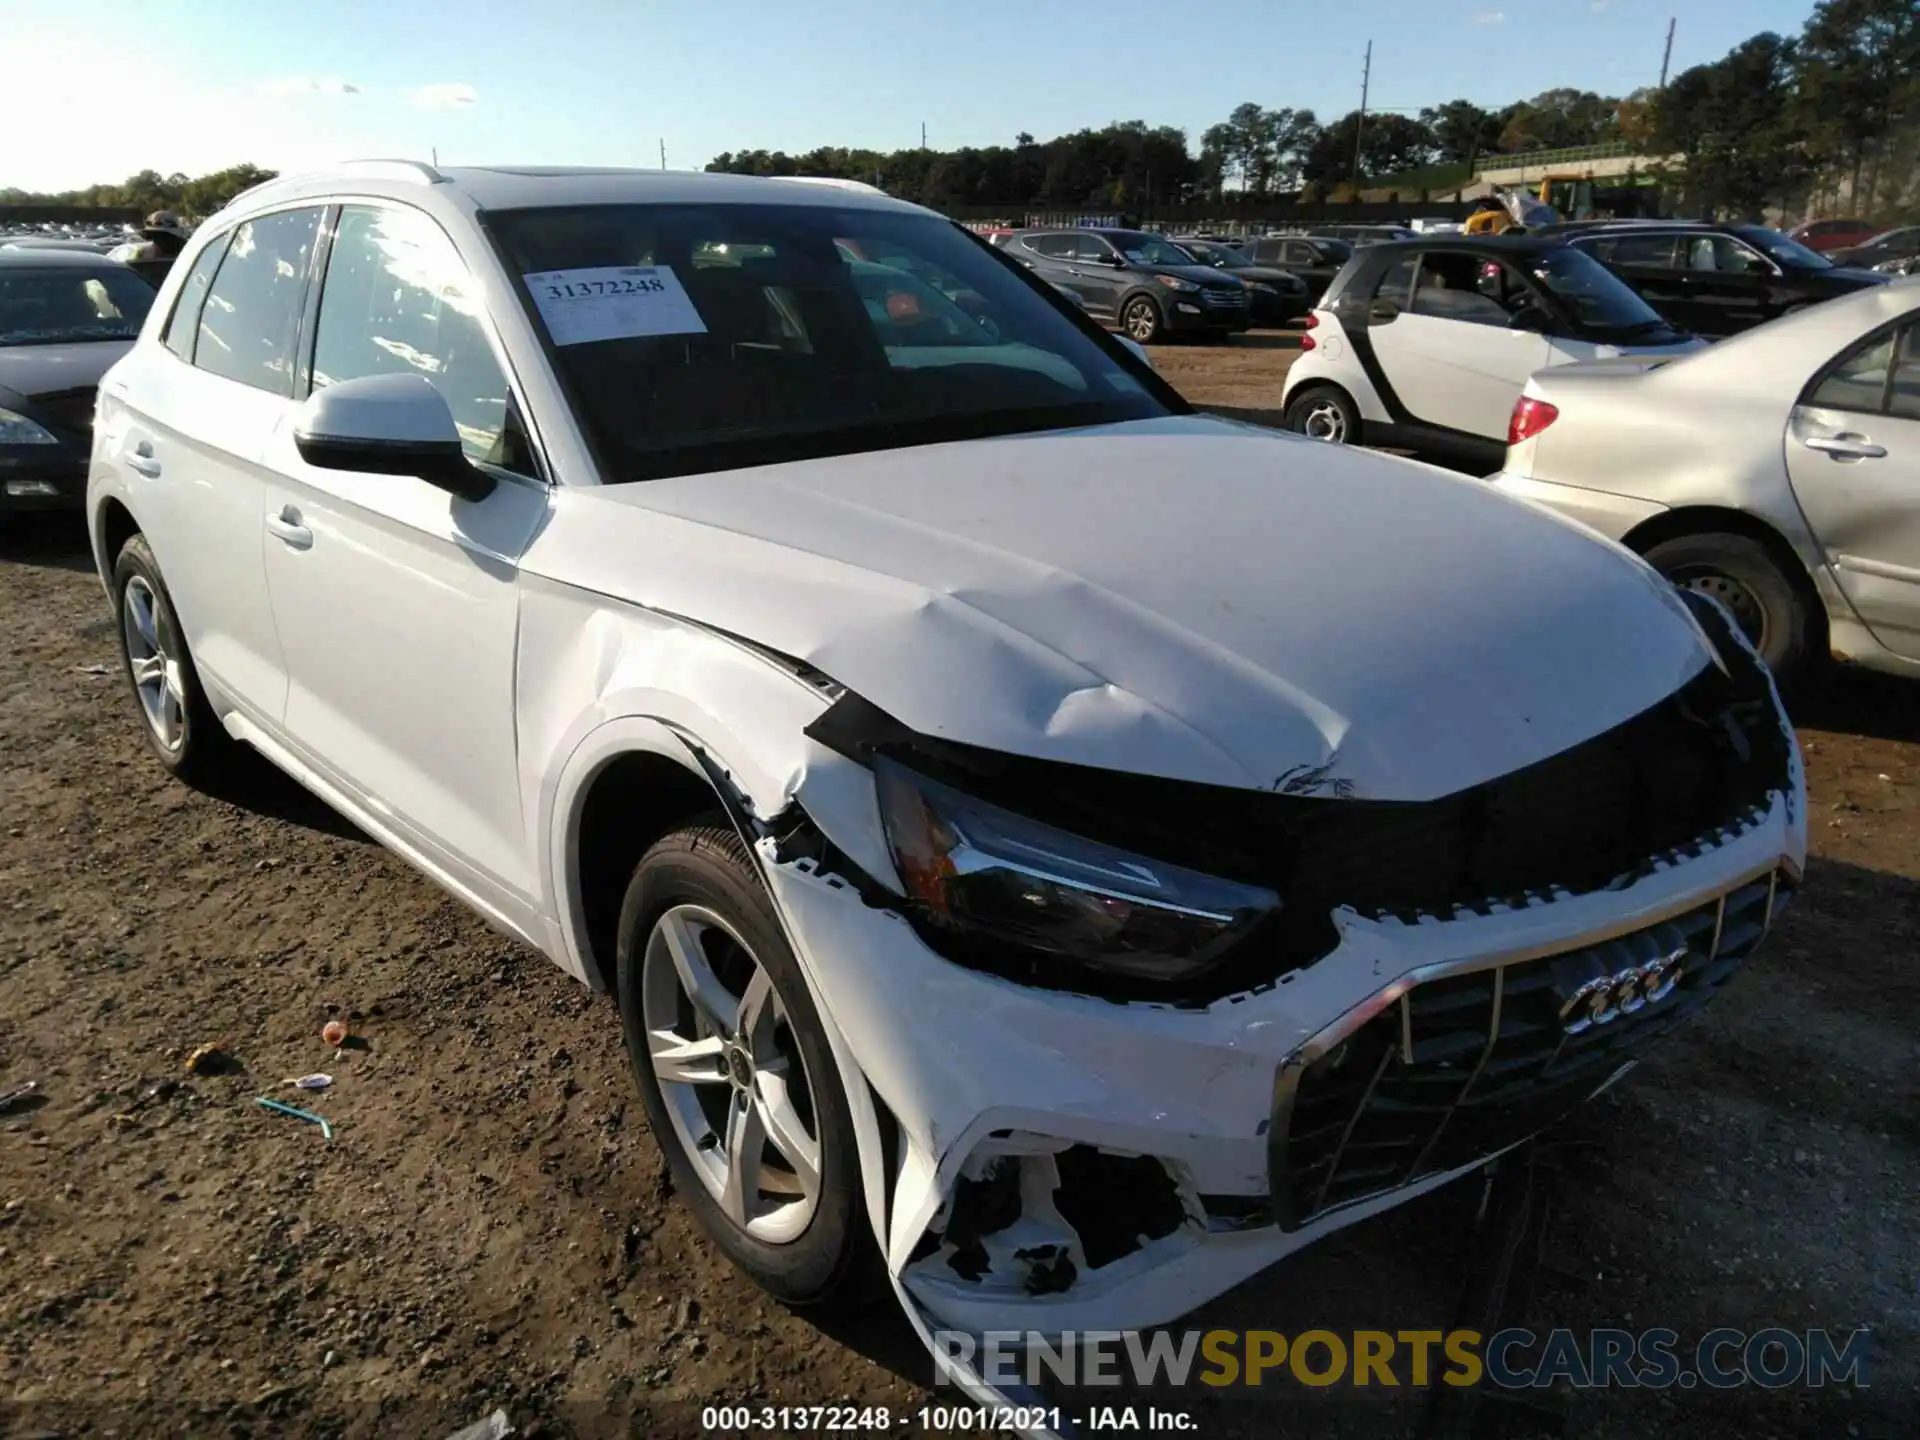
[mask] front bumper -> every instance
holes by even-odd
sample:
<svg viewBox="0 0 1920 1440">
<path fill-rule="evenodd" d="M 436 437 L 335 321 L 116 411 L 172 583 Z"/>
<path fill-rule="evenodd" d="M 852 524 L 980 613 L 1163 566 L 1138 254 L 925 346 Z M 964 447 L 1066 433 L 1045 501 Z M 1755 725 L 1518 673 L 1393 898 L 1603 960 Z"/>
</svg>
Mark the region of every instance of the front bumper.
<svg viewBox="0 0 1920 1440">
<path fill-rule="evenodd" d="M 1250 309 L 1252 324 L 1278 326 L 1289 324 L 1300 319 L 1310 307 L 1310 300 L 1304 292 L 1296 293 L 1252 291 Z"/>
<path fill-rule="evenodd" d="M 1249 307 L 1245 302 L 1235 305 L 1221 305 L 1208 302 L 1204 296 L 1184 294 L 1175 291 L 1163 309 L 1168 329 L 1175 333 L 1237 333 L 1246 330 L 1253 323 Z"/>
<path fill-rule="evenodd" d="M 88 457 L 63 443 L 58 445 L 0 446 L 0 513 L 33 510 L 84 510 Z"/>
<path fill-rule="evenodd" d="M 1571 985 L 1684 953 L 1687 980 L 1634 1010 L 1661 1024 L 1621 1026 L 1635 1041 L 1585 1068 L 1559 1098 L 1575 1103 L 1611 1082 L 1642 1044 L 1695 1007 L 1757 941 L 1804 864 L 1804 784 L 1796 751 L 1790 788 L 1743 829 L 1664 862 L 1628 887 L 1414 924 L 1336 914 L 1341 942 L 1331 954 L 1275 983 L 1198 1008 L 1129 1004 L 1025 987 L 952 964 L 931 952 L 901 916 L 863 903 L 853 888 L 804 859 L 779 861 L 771 841 L 759 848 L 770 886 L 834 1034 L 847 1088 L 871 1099 L 874 1124 L 891 1132 L 862 1142 L 865 1154 L 886 1156 L 882 1177 L 868 1169 L 868 1200 L 890 1269 L 908 1300 L 936 1324 L 966 1331 L 1135 1329 L 1169 1322 L 1325 1234 L 1447 1182 L 1525 1136 L 1460 1122 L 1417 1135 L 1418 1157 L 1369 1177 L 1360 1161 L 1379 1158 L 1371 1101 L 1383 1085 L 1435 1085 L 1422 1009 L 1464 987 Z M 1508 1073 L 1498 998 L 1490 1040 L 1439 1062 L 1464 1062 L 1453 1078 Z M 1378 1068 L 1357 1104 L 1328 1073 L 1328 1060 L 1347 1052 Z M 1406 1025 L 1406 1049 L 1366 1038 Z M 1439 1110 L 1451 1117 L 1464 1088 Z"/>
</svg>

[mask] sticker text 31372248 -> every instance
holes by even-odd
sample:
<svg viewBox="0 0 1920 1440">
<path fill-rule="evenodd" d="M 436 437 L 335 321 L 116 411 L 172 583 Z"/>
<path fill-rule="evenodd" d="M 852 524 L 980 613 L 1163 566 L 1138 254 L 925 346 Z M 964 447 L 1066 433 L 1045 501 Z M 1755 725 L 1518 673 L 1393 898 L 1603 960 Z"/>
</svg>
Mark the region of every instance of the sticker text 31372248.
<svg viewBox="0 0 1920 1440">
<path fill-rule="evenodd" d="M 523 278 L 556 345 L 564 346 L 613 339 L 705 333 L 708 329 L 670 266 L 647 267 L 592 267 L 526 274 Z"/>
</svg>

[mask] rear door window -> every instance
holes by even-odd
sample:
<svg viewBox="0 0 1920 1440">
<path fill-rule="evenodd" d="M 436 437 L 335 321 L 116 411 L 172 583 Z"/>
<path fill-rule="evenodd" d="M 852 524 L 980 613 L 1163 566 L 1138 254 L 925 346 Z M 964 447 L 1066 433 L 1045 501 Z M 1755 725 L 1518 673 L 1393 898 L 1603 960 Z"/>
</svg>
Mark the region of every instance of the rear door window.
<svg viewBox="0 0 1920 1440">
<path fill-rule="evenodd" d="M 1646 268 L 1673 269 L 1676 241 L 1672 234 L 1660 235 L 1626 235 L 1601 239 L 1580 248 L 1591 248 L 1598 258 L 1612 264 Z"/>
<path fill-rule="evenodd" d="M 215 239 L 200 253 L 181 287 L 164 336 L 164 343 L 171 352 L 189 363 L 193 360 L 194 341 L 211 281 L 226 251 L 228 237 L 223 236 Z"/>
<path fill-rule="evenodd" d="M 1896 417 L 1920 421 L 1920 326 L 1909 325 L 1901 334 L 1887 398 L 1888 413 Z"/>
<path fill-rule="evenodd" d="M 1029 237 L 1022 242 L 1028 250 L 1044 258 L 1065 261 L 1073 258 L 1080 236 L 1051 234 Z"/>
<path fill-rule="evenodd" d="M 1890 367 L 1893 363 L 1895 336 L 1889 334 L 1870 338 L 1845 355 L 1831 367 L 1809 396 L 1806 403 L 1816 407 L 1866 413 L 1881 413 L 1886 400 Z"/>
<path fill-rule="evenodd" d="M 308 272 L 321 214 L 318 207 L 277 212 L 244 222 L 236 228 L 205 298 L 193 352 L 196 368 L 278 395 L 292 395 L 295 341 Z"/>
</svg>

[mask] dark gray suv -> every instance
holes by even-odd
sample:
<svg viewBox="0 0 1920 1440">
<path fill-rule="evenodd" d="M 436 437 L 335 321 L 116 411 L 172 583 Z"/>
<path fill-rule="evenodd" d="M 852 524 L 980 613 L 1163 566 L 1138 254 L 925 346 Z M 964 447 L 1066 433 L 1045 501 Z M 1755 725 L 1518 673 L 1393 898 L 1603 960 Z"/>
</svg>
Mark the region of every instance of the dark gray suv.
<svg viewBox="0 0 1920 1440">
<path fill-rule="evenodd" d="M 1247 329 L 1251 321 L 1248 290 L 1239 280 L 1200 263 L 1166 238 L 1137 230 L 1090 229 L 1021 231 L 1005 240 L 1004 250 L 1046 280 L 1080 295 L 1091 318 L 1117 326 L 1137 343 L 1148 344 L 1175 333 L 1236 333 Z"/>
</svg>

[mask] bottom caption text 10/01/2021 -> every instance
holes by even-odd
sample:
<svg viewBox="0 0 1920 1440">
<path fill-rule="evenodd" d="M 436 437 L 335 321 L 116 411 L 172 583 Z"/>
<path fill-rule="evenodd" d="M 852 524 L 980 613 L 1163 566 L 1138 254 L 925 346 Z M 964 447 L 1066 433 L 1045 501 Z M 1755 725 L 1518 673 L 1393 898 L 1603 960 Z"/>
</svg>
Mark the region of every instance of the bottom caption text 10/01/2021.
<svg viewBox="0 0 1920 1440">
<path fill-rule="evenodd" d="M 1196 1420 L 1184 1410 L 1154 1406 L 1119 1404 L 1065 1408 L 938 1404 L 898 1411 L 882 1406 L 828 1405 L 708 1406 L 701 1413 L 701 1431 L 711 1434 L 786 1433 L 806 1432 L 929 1435 L 1011 1435 L 1116 1432 L 1198 1433 Z"/>
</svg>

